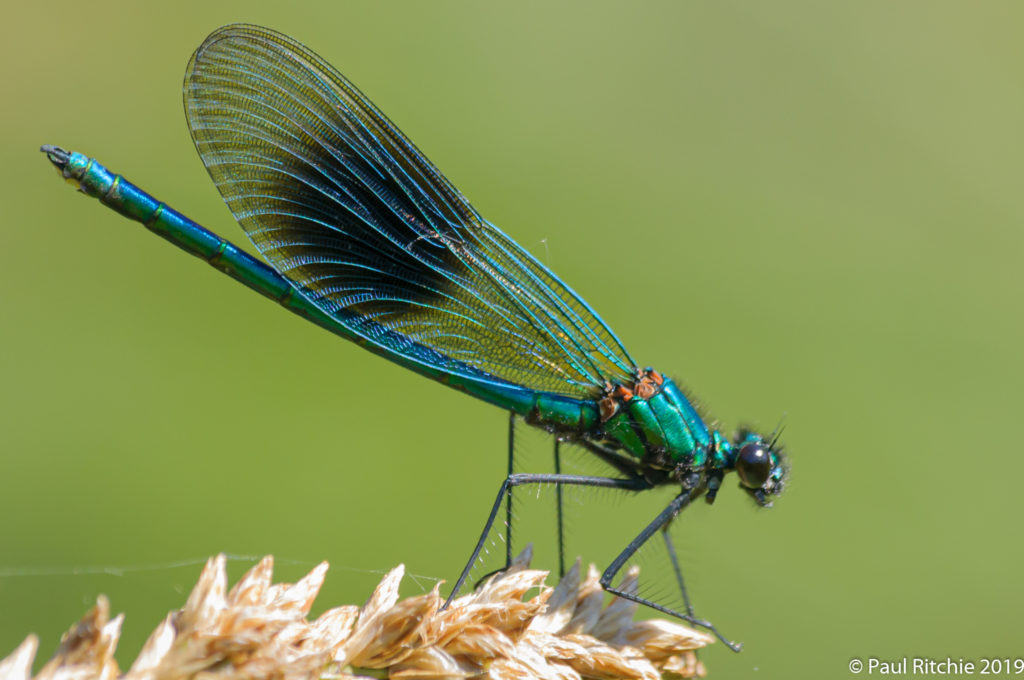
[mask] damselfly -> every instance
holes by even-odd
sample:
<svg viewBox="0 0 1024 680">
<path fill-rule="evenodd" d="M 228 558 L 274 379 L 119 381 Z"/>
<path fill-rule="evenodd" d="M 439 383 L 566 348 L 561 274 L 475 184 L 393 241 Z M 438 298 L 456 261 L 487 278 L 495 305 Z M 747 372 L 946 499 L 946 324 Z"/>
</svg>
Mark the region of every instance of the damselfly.
<svg viewBox="0 0 1024 680">
<path fill-rule="evenodd" d="M 390 360 L 511 412 L 509 458 L 517 418 L 554 434 L 557 461 L 559 441 L 578 445 L 617 472 L 610 476 L 512 472 L 511 464 L 478 540 L 451 594 L 462 588 L 504 503 L 508 533 L 511 529 L 513 488 L 527 485 L 588 486 L 640 492 L 660 487 L 676 488 L 673 499 L 613 560 L 599 580 L 604 589 L 710 630 L 735 649 L 708 621 L 694 617 L 666 527 L 699 496 L 713 503 L 726 474 L 736 471 L 741 487 L 763 507 L 783 488 L 787 469 L 777 441 L 743 429 L 731 440 L 708 426 L 676 383 L 651 368 L 640 368 L 597 314 L 551 271 L 483 217 L 371 102 L 324 60 L 296 41 L 264 28 L 234 24 L 217 30 L 197 49 L 188 66 L 183 95 L 188 123 L 200 156 L 234 216 L 270 267 L 185 217 L 85 156 L 48 145 L 42 148 L 52 162 L 83 191 L 299 315 Z M 638 549 L 659 532 L 665 540 L 685 606 L 676 609 L 615 586 L 616 577 Z"/>
</svg>

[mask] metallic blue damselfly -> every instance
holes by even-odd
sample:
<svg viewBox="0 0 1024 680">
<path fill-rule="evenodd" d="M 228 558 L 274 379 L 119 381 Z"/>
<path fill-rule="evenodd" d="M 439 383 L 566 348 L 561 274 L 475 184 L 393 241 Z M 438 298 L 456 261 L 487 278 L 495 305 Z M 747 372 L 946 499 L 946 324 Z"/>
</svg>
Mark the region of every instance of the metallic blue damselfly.
<svg viewBox="0 0 1024 680">
<path fill-rule="evenodd" d="M 283 34 L 255 26 L 233 25 L 217 30 L 194 52 L 183 87 L 186 115 L 198 152 L 226 203 L 268 266 L 160 202 L 88 157 L 51 146 L 42 147 L 53 164 L 88 194 L 295 313 L 394 362 L 511 412 L 509 457 L 517 418 L 555 436 L 556 473 L 513 473 L 511 461 L 482 533 L 452 591 L 452 597 L 464 584 L 503 505 L 511 533 L 513 488 L 526 485 L 589 486 L 640 492 L 661 487 L 675 488 L 674 498 L 613 560 L 599 579 L 605 590 L 708 629 L 736 650 L 709 622 L 693 615 L 667 528 L 680 512 L 700 496 L 713 503 L 727 474 L 736 471 L 741 487 L 762 507 L 784 488 L 785 460 L 776 440 L 743 429 L 731 439 L 709 427 L 679 386 L 652 368 L 640 368 L 597 314 L 551 271 L 483 217 L 430 162 L 363 94 L 318 55 Z M 685 606 L 680 610 L 616 587 L 615 578 L 638 549 L 659 532 L 665 540 Z M 568 475 L 558 471 L 559 441 L 578 445 L 616 472 L 609 476 Z"/>
</svg>

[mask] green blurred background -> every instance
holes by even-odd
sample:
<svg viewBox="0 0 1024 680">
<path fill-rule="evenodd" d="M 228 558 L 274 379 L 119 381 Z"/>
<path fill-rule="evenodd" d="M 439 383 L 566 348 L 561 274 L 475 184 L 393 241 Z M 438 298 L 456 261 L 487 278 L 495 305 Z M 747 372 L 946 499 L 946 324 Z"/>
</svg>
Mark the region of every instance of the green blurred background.
<svg viewBox="0 0 1024 680">
<path fill-rule="evenodd" d="M 127 616 L 119 658 L 125 666 L 164 613 L 181 605 L 208 554 L 276 555 L 280 579 L 294 579 L 325 558 L 333 564 L 319 607 L 364 600 L 379 571 L 403 561 L 413 573 L 452 579 L 462 565 L 504 471 L 504 413 L 407 372 L 303 322 L 62 184 L 37 148 L 47 142 L 86 152 L 207 226 L 236 241 L 242 238 L 195 153 L 182 114 L 180 85 L 187 58 L 213 28 L 239 20 L 271 26 L 306 43 L 355 81 L 490 219 L 549 264 L 597 309 L 640 361 L 682 378 L 728 427 L 748 419 L 769 430 L 786 413 L 792 486 L 770 512 L 756 512 L 730 482 L 713 508 L 694 511 L 685 552 L 698 610 L 747 647 L 739 656 L 718 645 L 704 655 L 711 677 L 847 677 L 850 658 L 1015 656 L 1021 648 L 1021 397 L 1024 110 L 1024 5 L 1014 2 L 547 3 L 372 2 L 276 3 L 22 3 L 0 28 L 5 101 L 0 113 L 2 347 L 0 373 L 0 658 L 32 631 L 42 636 L 41 659 L 102 592 Z M 230 562 L 234 578 L 253 562 L 241 557 Z"/>
</svg>

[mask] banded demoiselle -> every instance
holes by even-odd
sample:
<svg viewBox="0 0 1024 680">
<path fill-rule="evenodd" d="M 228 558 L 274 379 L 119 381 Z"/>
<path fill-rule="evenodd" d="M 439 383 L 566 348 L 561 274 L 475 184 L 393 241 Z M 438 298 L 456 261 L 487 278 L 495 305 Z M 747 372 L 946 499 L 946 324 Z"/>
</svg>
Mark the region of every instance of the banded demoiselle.
<svg viewBox="0 0 1024 680">
<path fill-rule="evenodd" d="M 400 365 L 509 411 L 509 468 L 479 538 L 450 595 L 462 588 L 502 507 L 506 508 L 506 531 L 511 532 L 513 488 L 526 485 L 589 486 L 640 492 L 660 487 L 678 489 L 670 503 L 619 553 L 599 578 L 603 589 L 707 629 L 735 649 L 709 622 L 694 616 L 667 528 L 682 510 L 700 496 L 713 503 L 727 474 L 736 471 L 741 487 L 763 507 L 783 489 L 787 468 L 777 440 L 743 429 L 730 439 L 708 426 L 679 386 L 652 368 L 639 368 L 619 340 L 588 304 L 545 266 L 481 216 L 448 180 L 368 99 L 322 58 L 285 35 L 253 25 L 231 25 L 213 32 L 191 57 L 184 85 L 184 107 L 197 150 L 226 203 L 268 266 L 163 204 L 88 157 L 51 146 L 42 147 L 53 164 L 81 190 L 297 314 Z M 677 610 L 613 584 L 624 564 L 657 532 L 664 537 L 684 606 Z M 514 473 L 512 439 L 517 418 L 555 435 L 556 473 Z M 557 464 L 559 441 L 578 445 L 616 472 L 609 476 L 563 474 Z"/>
</svg>

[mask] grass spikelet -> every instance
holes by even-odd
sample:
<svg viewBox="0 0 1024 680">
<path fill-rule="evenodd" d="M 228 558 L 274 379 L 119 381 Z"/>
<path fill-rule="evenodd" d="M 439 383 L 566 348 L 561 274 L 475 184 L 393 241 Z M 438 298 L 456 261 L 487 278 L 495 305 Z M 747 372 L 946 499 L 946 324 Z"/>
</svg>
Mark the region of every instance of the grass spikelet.
<svg viewBox="0 0 1024 680">
<path fill-rule="evenodd" d="M 320 564 L 296 584 L 272 584 L 273 558 L 265 557 L 228 591 L 224 555 L 209 559 L 183 609 L 170 613 L 152 633 L 128 671 L 122 673 L 113 659 L 124 616 L 111 617 L 105 596 L 63 637 L 55 656 L 34 676 L 34 680 L 285 680 L 348 679 L 369 676 L 411 680 L 438 680 L 444 678 L 486 678 L 494 680 L 563 680 L 627 678 L 643 679 L 703 677 L 704 670 L 694 651 L 712 642 L 711 636 L 665 620 L 634 621 L 636 605 L 614 597 L 606 608 L 596 569 L 592 565 L 582 578 L 579 561 L 554 589 L 544 584 L 548 572 L 529 569 L 529 548 L 509 568 L 444 609 L 438 585 L 427 594 L 400 600 L 398 589 L 405 570 L 400 565 L 386 575 L 363 607 L 349 605 L 332 608 L 313 621 L 307 618 L 326 575 L 327 563 Z M 29 680 L 39 640 L 31 635 L 0 664 L 0 680 Z M 636 588 L 637 571 L 628 573 L 625 587 Z"/>
</svg>

